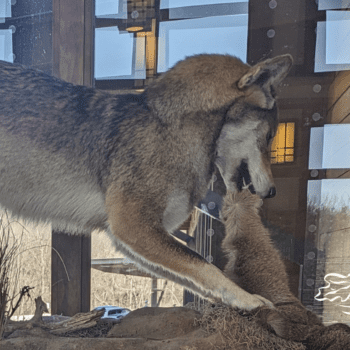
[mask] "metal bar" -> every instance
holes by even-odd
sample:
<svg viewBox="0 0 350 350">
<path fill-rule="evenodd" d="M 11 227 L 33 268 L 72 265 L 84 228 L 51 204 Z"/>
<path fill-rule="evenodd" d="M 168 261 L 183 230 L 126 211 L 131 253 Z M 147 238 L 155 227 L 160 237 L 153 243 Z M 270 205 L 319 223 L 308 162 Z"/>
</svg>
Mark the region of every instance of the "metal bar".
<svg viewBox="0 0 350 350">
<path fill-rule="evenodd" d="M 157 293 L 158 289 L 157 288 L 157 278 L 152 278 L 152 285 L 151 302 L 151 307 L 157 307 Z"/>
</svg>

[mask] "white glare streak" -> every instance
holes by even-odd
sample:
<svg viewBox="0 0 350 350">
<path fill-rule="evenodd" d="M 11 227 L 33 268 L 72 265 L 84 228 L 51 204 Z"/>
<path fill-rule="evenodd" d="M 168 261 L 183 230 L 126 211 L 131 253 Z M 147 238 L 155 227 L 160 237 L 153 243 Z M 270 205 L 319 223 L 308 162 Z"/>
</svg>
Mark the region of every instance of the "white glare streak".
<svg viewBox="0 0 350 350">
<path fill-rule="evenodd" d="M 327 300 L 332 302 L 339 298 L 341 303 L 347 302 L 350 298 L 350 293 L 348 292 L 346 297 L 347 298 L 343 299 L 342 293 L 350 288 L 350 273 L 346 276 L 336 273 L 328 273 L 324 278 L 325 282 L 327 283 L 325 287 L 320 287 L 318 293 L 314 298 L 318 301 L 323 301 Z M 328 290 L 326 289 L 331 289 L 326 292 L 324 291 L 323 297 L 320 297 L 322 293 L 322 290 Z M 350 307 L 345 305 L 338 305 L 344 307 Z M 343 312 L 346 314 L 350 314 L 349 312 Z M 341 285 L 345 285 L 341 287 Z"/>
</svg>

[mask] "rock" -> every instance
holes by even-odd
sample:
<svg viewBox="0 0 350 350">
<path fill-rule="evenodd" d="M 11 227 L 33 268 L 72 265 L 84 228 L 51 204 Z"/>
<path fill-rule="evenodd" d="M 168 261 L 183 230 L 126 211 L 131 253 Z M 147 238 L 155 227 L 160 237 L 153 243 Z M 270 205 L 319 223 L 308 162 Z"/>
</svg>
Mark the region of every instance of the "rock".
<svg viewBox="0 0 350 350">
<path fill-rule="evenodd" d="M 18 338 L 23 337 L 34 337 L 49 338 L 53 338 L 54 336 L 43 329 L 42 328 L 34 327 L 36 328 L 28 329 L 19 329 L 10 334 L 7 338 L 8 339 Z"/>
<path fill-rule="evenodd" d="M 202 315 L 197 311 L 182 307 L 162 308 L 152 307 L 148 307 L 133 311 L 123 318 L 120 324 L 115 325 L 109 332 L 107 337 L 143 337 L 148 339 L 159 340 L 170 339 L 183 336 L 199 328 L 194 326 L 194 320 L 195 318 L 199 319 Z"/>
</svg>

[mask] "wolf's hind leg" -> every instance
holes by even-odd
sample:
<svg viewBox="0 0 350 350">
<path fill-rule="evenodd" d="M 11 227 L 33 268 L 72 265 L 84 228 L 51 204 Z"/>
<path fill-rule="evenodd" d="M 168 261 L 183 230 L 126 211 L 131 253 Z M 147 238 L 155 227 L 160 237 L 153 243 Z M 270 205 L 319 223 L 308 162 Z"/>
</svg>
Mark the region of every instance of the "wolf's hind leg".
<svg viewBox="0 0 350 350">
<path fill-rule="evenodd" d="M 133 200 L 131 196 L 125 197 L 120 193 L 113 195 L 109 194 L 106 201 L 107 211 L 112 234 L 116 237 L 120 245 L 124 247 L 124 252 L 140 265 L 144 266 L 146 270 L 157 276 L 169 279 L 180 284 L 196 293 L 208 298 L 218 299 L 227 304 L 241 309 L 250 310 L 265 305 L 273 306 L 270 302 L 261 297 L 256 297 L 246 292 L 229 279 L 216 267 L 208 263 L 199 255 L 177 241 L 163 229 L 160 218 L 153 210 L 149 210 L 138 200 Z"/>
</svg>

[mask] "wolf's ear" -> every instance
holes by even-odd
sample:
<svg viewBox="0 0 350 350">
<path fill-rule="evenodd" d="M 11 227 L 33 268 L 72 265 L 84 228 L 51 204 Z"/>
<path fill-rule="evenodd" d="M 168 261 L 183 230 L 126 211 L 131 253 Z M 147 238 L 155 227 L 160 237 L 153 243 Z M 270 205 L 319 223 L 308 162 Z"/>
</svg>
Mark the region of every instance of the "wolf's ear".
<svg viewBox="0 0 350 350">
<path fill-rule="evenodd" d="M 266 85 L 273 86 L 275 89 L 285 77 L 288 73 L 292 65 L 293 61 L 292 56 L 288 54 L 284 55 L 278 56 L 277 57 L 263 61 L 250 68 L 248 72 L 239 80 L 238 84 L 238 88 L 241 89 L 247 88 L 254 84 L 260 85 L 261 87 Z"/>
</svg>

